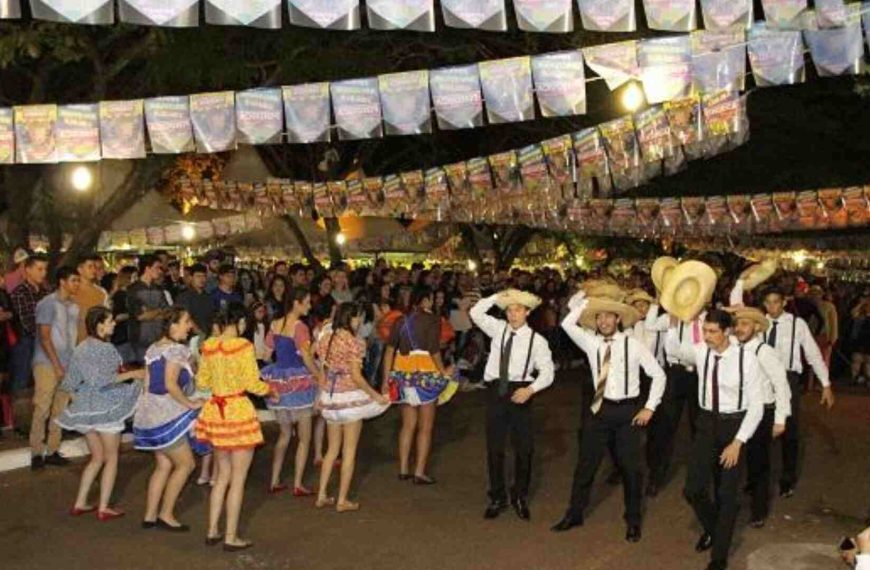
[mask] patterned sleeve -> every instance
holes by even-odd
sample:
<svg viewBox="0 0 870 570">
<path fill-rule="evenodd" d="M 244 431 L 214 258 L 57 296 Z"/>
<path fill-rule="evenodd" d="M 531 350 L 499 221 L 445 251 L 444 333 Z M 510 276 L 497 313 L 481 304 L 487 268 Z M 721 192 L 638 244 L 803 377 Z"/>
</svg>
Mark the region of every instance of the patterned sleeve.
<svg viewBox="0 0 870 570">
<path fill-rule="evenodd" d="M 311 343 L 311 337 L 309 329 L 302 321 L 297 321 L 294 332 L 294 340 L 297 347 L 301 348 Z"/>
<path fill-rule="evenodd" d="M 271 389 L 269 385 L 260 380 L 260 372 L 257 365 L 253 344 L 247 342 L 247 346 L 241 352 L 239 358 L 241 359 L 240 370 L 241 379 L 245 390 L 250 393 L 262 396 L 268 394 Z"/>
<path fill-rule="evenodd" d="M 203 354 L 199 364 L 195 379 L 197 389 L 201 391 L 210 391 L 212 386 L 213 378 L 211 362 L 213 358 L 204 354 Z"/>
</svg>

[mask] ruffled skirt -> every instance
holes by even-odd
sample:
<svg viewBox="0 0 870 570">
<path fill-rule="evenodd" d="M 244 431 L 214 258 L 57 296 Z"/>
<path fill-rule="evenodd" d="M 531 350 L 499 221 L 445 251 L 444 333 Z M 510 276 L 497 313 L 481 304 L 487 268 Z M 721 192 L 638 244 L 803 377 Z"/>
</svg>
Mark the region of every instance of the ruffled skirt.
<svg viewBox="0 0 870 570">
<path fill-rule="evenodd" d="M 389 404 L 381 404 L 374 400 L 364 390 L 351 390 L 349 391 L 331 393 L 325 392 L 321 393 L 320 397 L 321 415 L 327 422 L 341 424 L 369 419 L 381 415 L 389 408 Z"/>
<path fill-rule="evenodd" d="M 259 421 L 256 414 L 256 410 L 247 396 L 242 394 L 232 396 L 218 397 L 213 396 L 203 407 L 195 426 L 195 437 L 198 442 L 211 445 L 213 448 L 227 451 L 253 448 L 262 444 L 264 440 Z"/>
<path fill-rule="evenodd" d="M 94 393 L 77 393 L 69 405 L 55 421 L 63 429 L 84 434 L 93 431 L 104 433 L 122 433 L 125 428 L 125 421 L 132 417 L 136 410 L 141 390 L 141 384 L 115 384 Z"/>
<path fill-rule="evenodd" d="M 171 447 L 185 437 L 190 437 L 200 410 L 191 410 L 181 405 L 168 394 L 160 395 L 145 392 L 139 400 L 139 404 L 134 416 L 133 428 L 134 440 L 134 447 L 139 450 L 152 451 L 162 450 Z M 196 449 L 201 454 L 203 449 Z"/>
<path fill-rule="evenodd" d="M 280 410 L 284 409 L 291 410 L 298 410 L 313 407 L 317 399 L 318 391 L 317 383 L 305 367 L 293 368 L 282 368 L 275 364 L 271 364 L 261 369 L 261 378 L 279 395 L 279 399 L 276 403 L 267 399 L 266 404 L 269 409 Z"/>
<path fill-rule="evenodd" d="M 439 405 L 443 405 L 451 399 L 458 389 L 458 383 L 451 377 L 440 373 L 429 352 L 415 351 L 408 355 L 396 354 L 393 370 L 390 375 L 390 380 L 395 383 L 397 388 L 396 403 L 418 406 L 426 405 L 435 402 Z"/>
</svg>

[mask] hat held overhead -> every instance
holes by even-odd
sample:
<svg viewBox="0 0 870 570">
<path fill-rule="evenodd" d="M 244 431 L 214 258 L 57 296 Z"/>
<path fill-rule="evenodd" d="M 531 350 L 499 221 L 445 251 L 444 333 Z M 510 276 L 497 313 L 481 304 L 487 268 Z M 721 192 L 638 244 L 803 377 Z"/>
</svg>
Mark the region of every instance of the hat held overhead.
<svg viewBox="0 0 870 570">
<path fill-rule="evenodd" d="M 777 269 L 777 262 L 774 258 L 769 258 L 757 264 L 752 265 L 741 273 L 739 279 L 743 281 L 744 290 L 750 291 L 766 281 L 773 276 Z"/>
<path fill-rule="evenodd" d="M 526 307 L 531 311 L 538 307 L 541 303 L 541 299 L 537 296 L 531 293 L 514 289 L 507 289 L 499 294 L 496 303 L 500 309 L 505 310 L 512 305 L 520 305 Z"/>
<path fill-rule="evenodd" d="M 669 274 L 665 280 L 664 287 L 660 296 L 661 305 L 667 312 L 685 322 L 690 321 L 698 316 L 711 299 L 716 285 L 717 279 L 715 271 L 708 265 L 699 261 L 692 260 L 678 264 Z"/>
<path fill-rule="evenodd" d="M 661 293 L 665 285 L 667 279 L 672 271 L 679 263 L 675 258 L 668 256 L 663 256 L 656 259 L 651 268 L 651 277 L 657 292 Z"/>
</svg>

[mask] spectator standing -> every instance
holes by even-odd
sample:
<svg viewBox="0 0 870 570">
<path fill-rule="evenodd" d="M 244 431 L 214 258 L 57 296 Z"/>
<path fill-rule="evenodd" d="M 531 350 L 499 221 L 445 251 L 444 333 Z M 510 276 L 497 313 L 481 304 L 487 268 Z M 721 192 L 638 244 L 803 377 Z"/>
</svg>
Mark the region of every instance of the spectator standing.
<svg viewBox="0 0 870 570">
<path fill-rule="evenodd" d="M 65 465 L 69 461 L 60 455 L 61 428 L 54 420 L 63 412 L 69 400 L 69 394 L 59 388 L 77 343 L 79 307 L 74 300 L 80 287 L 80 278 L 76 270 L 68 267 L 62 267 L 57 270 L 57 290 L 39 301 L 34 312 L 38 335 L 33 360 L 33 372 L 35 385 L 33 401 L 34 407 L 30 435 L 31 458 L 31 470 L 38 470 L 47 465 Z M 46 422 L 48 426 L 46 439 Z"/>
<path fill-rule="evenodd" d="M 228 307 L 230 303 L 238 303 L 243 304 L 243 297 L 235 290 L 236 282 L 236 274 L 235 269 L 231 264 L 221 265 L 218 271 L 218 285 L 212 294 L 212 298 L 216 311 L 224 310 Z"/>
<path fill-rule="evenodd" d="M 185 286 L 181 273 L 181 266 L 179 260 L 173 259 L 167 263 L 167 275 L 164 281 L 164 287 L 173 299 L 177 299 L 179 294 L 184 290 Z"/>
<path fill-rule="evenodd" d="M 143 362 L 147 348 L 159 339 L 162 333 L 162 321 L 165 311 L 170 305 L 162 287 L 159 283 L 163 273 L 162 263 L 157 257 L 146 255 L 139 260 L 139 280 L 128 287 L 127 292 L 127 305 L 129 340 L 132 349 L 134 362 Z"/>
<path fill-rule="evenodd" d="M 32 361 L 37 333 L 35 314 L 37 304 L 46 294 L 44 283 L 47 274 L 48 260 L 43 256 L 35 255 L 27 258 L 24 263 L 25 272 L 23 281 L 11 292 L 11 298 L 18 340 L 11 353 L 10 374 L 12 392 L 26 391 L 31 385 Z"/>
<path fill-rule="evenodd" d="M 348 276 L 345 267 L 337 267 L 332 273 L 332 289 L 331 294 L 336 303 L 345 303 L 353 301 L 353 294 L 349 287 Z"/>
<path fill-rule="evenodd" d="M 182 292 L 177 299 L 177 305 L 185 308 L 193 320 L 193 332 L 203 340 L 211 334 L 213 321 L 215 313 L 215 304 L 212 296 L 206 292 L 207 270 L 206 266 L 202 264 L 195 264 L 190 269 L 191 278 L 190 287 Z"/>
<path fill-rule="evenodd" d="M 269 285 L 267 294 L 265 298 L 265 302 L 269 315 L 269 319 L 274 321 L 284 316 L 284 311 L 286 296 L 289 289 L 287 278 L 276 274 L 272 279 Z"/>
<path fill-rule="evenodd" d="M 73 299 L 79 309 L 79 317 L 77 342 L 81 342 L 87 338 L 85 323 L 85 316 L 92 307 L 99 306 L 108 306 L 108 293 L 96 283 L 97 263 L 102 260 L 99 255 L 92 254 L 81 257 L 77 264 L 77 270 L 80 280 L 80 285 Z"/>
<path fill-rule="evenodd" d="M 5 276 L 5 289 L 8 294 L 11 294 L 17 286 L 21 284 L 25 279 L 25 266 L 26 262 L 29 257 L 29 253 L 24 248 L 17 248 L 13 255 L 13 264 L 16 267 Z"/>
<path fill-rule="evenodd" d="M 109 304 L 112 309 L 113 320 L 117 323 L 111 338 L 112 344 L 116 347 L 125 363 L 133 361 L 133 354 L 129 342 L 129 335 L 128 326 L 129 316 L 127 312 L 127 290 L 138 273 L 134 266 L 125 266 L 120 269 L 107 291 L 109 295 Z M 103 282 L 104 290 L 108 283 Z"/>
<path fill-rule="evenodd" d="M 9 379 L 9 372 L 10 356 L 12 348 L 17 342 L 18 338 L 13 327 L 13 320 L 14 316 L 11 299 L 5 288 L 5 276 L 0 273 L 0 427 L 4 430 L 14 428 L 14 422 Z"/>
<path fill-rule="evenodd" d="M 851 311 L 852 323 L 850 338 L 851 362 L 851 374 L 853 382 L 860 384 L 864 384 L 870 381 L 870 291 L 865 290 L 855 306 Z"/>
</svg>

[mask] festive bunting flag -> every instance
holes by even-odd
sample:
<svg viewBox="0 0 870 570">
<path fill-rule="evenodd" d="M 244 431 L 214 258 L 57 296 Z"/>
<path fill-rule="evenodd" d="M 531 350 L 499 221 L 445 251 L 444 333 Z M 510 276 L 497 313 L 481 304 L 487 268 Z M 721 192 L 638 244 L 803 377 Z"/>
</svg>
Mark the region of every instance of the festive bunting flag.
<svg viewBox="0 0 870 570">
<path fill-rule="evenodd" d="M 614 32 L 628 32 L 636 30 L 635 4 L 634 0 L 578 0 L 579 7 L 583 26 L 586 30 Z"/>
<path fill-rule="evenodd" d="M 850 4 L 847 19 L 847 26 L 840 28 L 818 29 L 811 29 L 816 21 L 811 10 L 805 14 L 804 22 L 810 29 L 804 29 L 804 37 L 809 48 L 814 65 L 819 76 L 855 75 L 860 73 L 863 54 L 863 41 L 861 29 L 860 4 Z"/>
<path fill-rule="evenodd" d="M 435 32 L 434 0 L 367 0 L 366 4 L 369 28 L 380 30 L 411 30 L 423 32 Z"/>
<path fill-rule="evenodd" d="M 748 33 L 748 51 L 750 63 L 755 81 L 758 87 L 802 83 L 805 79 L 805 72 L 803 50 L 803 43 L 800 31 L 771 29 L 766 23 L 760 22 L 753 26 Z"/>
<path fill-rule="evenodd" d="M 55 138 L 55 126 L 57 118 L 57 106 L 53 104 L 14 106 L 14 118 L 16 163 L 33 164 L 57 163 L 57 152 Z"/>
<path fill-rule="evenodd" d="M 235 101 L 236 115 L 236 124 L 238 132 L 238 142 L 251 145 L 266 144 L 279 144 L 282 140 L 282 134 L 284 125 L 282 103 L 282 93 L 280 88 L 265 88 L 237 92 Z"/>
<path fill-rule="evenodd" d="M 203 93 L 190 96 L 190 113 L 196 145 L 197 152 L 210 153 L 237 149 L 234 98 L 234 94 L 231 90 L 222 92 Z"/>
<path fill-rule="evenodd" d="M 593 71 L 603 78 L 611 91 L 634 79 L 639 78 L 640 72 L 638 67 L 637 50 L 637 40 L 628 41 L 583 48 L 582 52 L 586 63 Z"/>
<path fill-rule="evenodd" d="M 279 29 L 281 25 L 281 0 L 205 0 L 205 10 L 206 22 L 210 24 L 247 26 L 268 29 Z"/>
<path fill-rule="evenodd" d="M 329 83 L 323 82 L 291 86 L 282 87 L 285 119 L 288 133 L 288 143 L 303 143 L 326 142 L 330 140 L 330 106 Z"/>
<path fill-rule="evenodd" d="M 507 20 L 504 0 L 441 0 L 442 12 L 447 27 L 485 30 L 490 31 L 507 31 Z"/>
<path fill-rule="evenodd" d="M 382 117 L 377 78 L 362 78 L 331 83 L 330 88 L 334 112 L 340 140 L 353 140 L 373 138 L 379 138 L 383 136 Z"/>
<path fill-rule="evenodd" d="M 695 0 L 643 0 L 648 27 L 653 30 L 674 31 L 690 31 L 697 28 L 696 4 Z"/>
<path fill-rule="evenodd" d="M 100 129 L 100 119 L 97 104 L 83 104 L 79 105 L 62 105 L 58 107 L 58 115 L 55 129 L 57 145 L 57 158 L 59 162 L 78 162 L 97 161 L 101 159 Z"/>
<path fill-rule="evenodd" d="M 152 152 L 156 154 L 176 154 L 193 151 L 195 147 L 190 115 L 190 105 L 188 96 L 172 96 L 158 98 L 146 99 L 144 105 L 145 116 Z"/>
<path fill-rule="evenodd" d="M 439 129 L 448 130 L 471 128 L 483 126 L 483 106 L 478 65 L 472 65 L 449 67 L 430 71 L 430 87 Z"/>
<path fill-rule="evenodd" d="M 16 19 L 21 17 L 20 0 L 0 0 L 0 19 Z"/>
<path fill-rule="evenodd" d="M 863 25 L 865 33 L 865 39 L 869 50 L 870 48 L 870 1 L 868 1 L 863 3 L 862 8 L 862 15 Z"/>
<path fill-rule="evenodd" d="M 143 100 L 131 100 L 129 101 L 104 101 L 99 103 L 100 131 L 100 137 L 102 157 L 106 159 L 131 159 L 142 158 L 146 157 L 144 129 L 144 115 Z"/>
<path fill-rule="evenodd" d="M 339 30 L 356 30 L 360 28 L 360 15 L 359 0 L 288 0 L 289 20 L 291 24 L 303 27 Z"/>
<path fill-rule="evenodd" d="M 643 40 L 639 41 L 637 54 L 640 73 L 648 103 L 658 103 L 687 95 L 691 89 L 692 67 L 691 42 L 689 36 L 676 36 Z"/>
<path fill-rule="evenodd" d="M 692 78 L 694 89 L 701 93 L 710 93 L 723 90 L 734 91 L 742 91 L 745 87 L 746 63 L 746 46 L 745 31 L 739 26 L 727 30 L 711 31 L 696 31 L 691 33 L 692 49 Z"/>
<path fill-rule="evenodd" d="M 31 13 L 35 19 L 46 20 L 55 22 L 66 23 L 109 25 L 114 23 L 114 0 L 30 0 Z"/>
<path fill-rule="evenodd" d="M 0 108 L 0 164 L 11 164 L 15 162 L 15 143 L 14 120 L 13 110 L 10 108 Z"/>
<path fill-rule="evenodd" d="M 572 0 L 514 0 L 514 8 L 520 30 L 536 32 L 565 33 L 573 31 L 573 19 Z"/>
<path fill-rule="evenodd" d="M 199 0 L 118 0 L 119 18 L 121 22 L 141 25 L 169 27 L 195 27 L 199 25 Z"/>
<path fill-rule="evenodd" d="M 815 11 L 817 24 L 819 28 L 832 28 L 845 26 L 847 22 L 847 11 L 843 0 L 815 0 Z"/>
<path fill-rule="evenodd" d="M 762 0 L 765 18 L 768 28 L 773 29 L 780 29 L 797 30 L 801 29 L 803 14 L 807 9 L 807 0 Z"/>
<path fill-rule="evenodd" d="M 733 26 L 740 26 L 746 29 L 750 27 L 753 21 L 753 0 L 701 0 L 701 5 L 705 28 L 709 30 L 719 30 L 729 28 Z"/>
<path fill-rule="evenodd" d="M 547 117 L 578 115 L 586 113 L 586 93 L 585 74 L 582 53 L 579 49 L 536 56 L 532 58 L 532 69 L 536 95 L 541 111 L 542 116 Z"/>
<path fill-rule="evenodd" d="M 478 63 L 482 90 L 489 122 L 493 124 L 531 120 L 535 118 L 530 56 L 513 58 Z"/>
<path fill-rule="evenodd" d="M 378 77 L 380 99 L 385 126 L 386 135 L 406 135 L 426 133 L 431 132 L 431 115 L 429 85 L 429 71 L 424 70 L 382 75 Z"/>
</svg>

